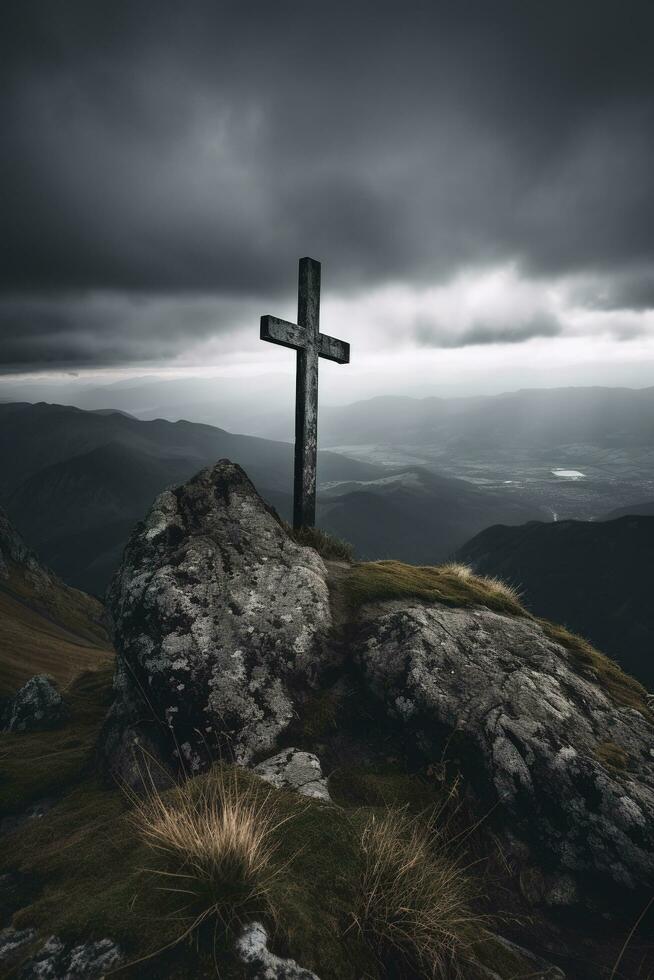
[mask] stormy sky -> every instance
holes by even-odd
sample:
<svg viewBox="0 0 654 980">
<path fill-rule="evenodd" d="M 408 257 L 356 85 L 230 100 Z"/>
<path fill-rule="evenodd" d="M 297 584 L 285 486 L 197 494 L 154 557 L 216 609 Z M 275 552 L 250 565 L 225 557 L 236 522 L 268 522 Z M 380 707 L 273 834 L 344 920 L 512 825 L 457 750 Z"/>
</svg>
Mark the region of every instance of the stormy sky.
<svg viewBox="0 0 654 980">
<path fill-rule="evenodd" d="M 258 341 L 258 317 L 267 312 L 294 319 L 297 257 L 308 254 L 323 262 L 322 329 L 352 342 L 353 364 L 346 370 L 328 364 L 323 372 L 327 392 L 344 399 L 386 391 L 497 390 L 534 384 L 654 383 L 654 76 L 651 47 L 654 7 L 649 1 L 487 0 L 322 3 L 141 0 L 8 0 L 3 4 L 0 74 L 2 224 L 0 274 L 0 374 L 12 379 L 36 376 L 114 379 L 147 372 L 171 376 L 213 372 L 240 376 L 293 369 L 289 354 Z"/>
</svg>

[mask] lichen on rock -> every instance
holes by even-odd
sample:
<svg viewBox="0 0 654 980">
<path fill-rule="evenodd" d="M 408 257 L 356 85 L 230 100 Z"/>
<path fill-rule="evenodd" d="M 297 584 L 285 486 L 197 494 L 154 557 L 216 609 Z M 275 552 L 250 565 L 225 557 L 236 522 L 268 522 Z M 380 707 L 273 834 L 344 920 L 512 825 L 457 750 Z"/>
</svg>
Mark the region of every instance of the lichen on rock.
<svg viewBox="0 0 654 980">
<path fill-rule="evenodd" d="M 239 958 L 244 965 L 251 980 L 319 980 L 315 973 L 303 968 L 293 960 L 281 958 L 268 949 L 268 934 L 262 923 L 254 922 L 244 928 L 236 943 L 236 951 Z"/>
<path fill-rule="evenodd" d="M 46 730 L 61 724 L 68 716 L 69 712 L 66 703 L 50 677 L 44 674 L 40 674 L 33 677 L 21 688 L 5 707 L 3 713 L 4 730 L 14 733 Z"/>
<path fill-rule="evenodd" d="M 314 688 L 329 659 L 327 638 L 331 619 L 325 564 L 313 549 L 299 546 L 289 537 L 276 514 L 264 503 L 241 468 L 224 459 L 184 485 L 160 494 L 144 522 L 135 528 L 107 597 L 117 651 L 116 700 L 104 735 L 105 753 L 124 775 L 132 745 L 146 741 L 148 755 L 156 751 L 166 764 L 176 764 L 191 774 L 225 753 L 242 764 L 275 747 L 276 739 L 293 718 L 295 692 Z"/>
<path fill-rule="evenodd" d="M 527 617 L 502 615 L 485 608 L 458 609 L 410 600 L 369 606 L 362 615 L 356 651 L 369 687 L 391 716 L 410 728 L 426 753 L 455 735 L 463 758 L 464 775 L 480 788 L 510 837 L 522 840 L 547 867 L 626 888 L 650 887 L 654 878 L 654 731 L 645 713 L 614 702 L 594 676 L 582 674 L 569 651 L 551 639 L 537 622 Z M 633 764 L 624 770 L 603 764 L 596 748 L 608 739 L 620 747 Z"/>
<path fill-rule="evenodd" d="M 288 748 L 256 765 L 253 771 L 260 777 L 278 789 L 289 789 L 310 797 L 327 801 L 331 800 L 326 780 L 323 775 L 320 761 L 315 754 L 293 748 Z"/>
</svg>

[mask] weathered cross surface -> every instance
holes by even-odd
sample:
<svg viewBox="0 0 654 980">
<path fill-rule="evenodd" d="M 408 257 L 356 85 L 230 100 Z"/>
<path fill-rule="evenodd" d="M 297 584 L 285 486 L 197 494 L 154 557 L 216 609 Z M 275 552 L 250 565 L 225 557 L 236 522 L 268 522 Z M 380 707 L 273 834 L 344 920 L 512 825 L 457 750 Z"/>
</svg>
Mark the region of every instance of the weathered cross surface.
<svg viewBox="0 0 654 980">
<path fill-rule="evenodd" d="M 344 365 L 349 362 L 350 352 L 349 344 L 319 332 L 319 316 L 321 269 L 319 261 L 307 257 L 299 259 L 298 307 L 297 325 L 269 315 L 261 316 L 259 337 L 263 340 L 293 349 L 297 352 L 296 387 L 294 498 L 293 524 L 295 528 L 306 526 L 311 527 L 315 525 L 318 391 L 318 365 L 320 356 Z"/>
</svg>

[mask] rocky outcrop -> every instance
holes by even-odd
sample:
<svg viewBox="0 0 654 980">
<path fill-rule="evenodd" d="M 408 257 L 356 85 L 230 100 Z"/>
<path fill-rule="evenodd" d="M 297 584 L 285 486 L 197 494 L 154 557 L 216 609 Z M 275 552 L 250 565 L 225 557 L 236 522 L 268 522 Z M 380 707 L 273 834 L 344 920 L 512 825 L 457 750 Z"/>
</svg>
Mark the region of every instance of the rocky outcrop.
<svg viewBox="0 0 654 980">
<path fill-rule="evenodd" d="M 268 935 L 262 924 L 256 922 L 247 926 L 236 941 L 236 951 L 237 955 L 246 968 L 248 976 L 253 980 L 319 980 L 316 974 L 301 967 L 293 959 L 284 959 L 271 952 L 268 948 Z"/>
<path fill-rule="evenodd" d="M 275 747 L 276 740 L 292 719 L 296 698 L 315 686 L 329 659 L 326 638 L 332 622 L 324 563 L 314 550 L 295 544 L 274 512 L 263 502 L 241 468 L 224 460 L 182 486 L 159 495 L 145 521 L 135 529 L 107 598 L 117 651 L 116 700 L 102 739 L 110 765 L 131 780 L 130 760 L 133 747 L 140 744 L 168 764 L 178 761 L 189 772 L 197 771 L 209 761 L 227 753 L 242 764 Z"/>
<path fill-rule="evenodd" d="M 331 581 L 341 598 L 334 607 L 343 628 L 334 643 L 326 567 L 314 549 L 298 546 L 237 465 L 223 461 L 179 488 L 163 493 L 133 535 L 108 597 L 118 658 L 115 702 L 102 739 L 110 766 L 130 782 L 138 776 L 130 763 L 136 743 L 169 766 L 178 762 L 191 774 L 227 751 L 241 764 L 254 764 L 271 752 L 277 754 L 257 766 L 270 783 L 326 799 L 319 760 L 305 749 L 322 747 L 301 742 L 302 750 L 279 750 L 278 740 L 311 730 L 289 725 L 327 675 L 332 686 L 345 676 L 343 657 L 365 697 L 388 716 L 388 756 L 396 734 L 429 764 L 452 754 L 467 785 L 520 869 L 526 896 L 548 908 L 582 900 L 580 885 L 649 889 L 654 882 L 654 731 L 643 693 L 624 705 L 606 682 L 528 615 L 501 614 L 481 606 L 461 608 L 409 598 L 366 605 L 354 614 L 346 595 L 347 568 Z M 362 748 L 368 735 L 361 725 L 325 757 L 340 766 L 342 750 L 358 738 Z"/>
<path fill-rule="evenodd" d="M 69 717 L 69 711 L 60 693 L 49 676 L 43 674 L 32 677 L 3 708 L 4 731 L 15 733 L 52 729 L 62 723 Z"/>
<path fill-rule="evenodd" d="M 28 547 L 8 519 L 4 510 L 0 507 L 0 579 L 6 578 L 9 572 L 10 563 L 18 563 L 28 568 L 35 573 L 45 574 L 42 569 L 34 553 Z"/>
<path fill-rule="evenodd" d="M 263 779 L 278 789 L 288 789 L 313 798 L 329 801 L 330 797 L 326 780 L 323 775 L 320 761 L 315 754 L 293 748 L 288 748 L 255 766 L 253 771 Z"/>
<path fill-rule="evenodd" d="M 527 844 L 528 861 L 582 877 L 588 883 L 598 880 L 631 888 L 650 887 L 654 881 L 654 729 L 642 711 L 616 704 L 607 689 L 591 674 L 584 675 L 570 652 L 548 637 L 539 625 L 529 618 L 499 615 L 487 609 L 460 609 L 403 601 L 367 609 L 356 650 L 369 686 L 391 716 L 412 730 L 424 753 L 440 753 L 444 741 L 454 735 L 467 778 L 475 783 L 492 807 L 498 801 L 505 835 L 518 845 Z M 618 748 L 611 754 L 602 749 L 608 745 Z M 566 891 L 574 899 L 574 885 Z"/>
</svg>

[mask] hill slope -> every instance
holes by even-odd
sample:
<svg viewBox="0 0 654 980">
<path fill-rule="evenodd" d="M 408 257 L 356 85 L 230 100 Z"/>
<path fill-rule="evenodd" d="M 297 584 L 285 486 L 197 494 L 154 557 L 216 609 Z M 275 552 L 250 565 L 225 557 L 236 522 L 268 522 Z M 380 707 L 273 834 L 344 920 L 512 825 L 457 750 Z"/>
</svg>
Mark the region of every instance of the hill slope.
<svg viewBox="0 0 654 980">
<path fill-rule="evenodd" d="M 538 614 L 562 623 L 589 639 L 616 659 L 650 689 L 654 689 L 654 606 L 651 600 L 651 570 L 654 563 L 654 517 L 629 516 L 601 523 L 570 521 L 547 524 L 534 522 L 518 527 L 495 526 L 483 531 L 460 549 L 457 556 L 480 573 L 499 576 L 517 586 L 522 592 L 525 605 Z"/>
<path fill-rule="evenodd" d="M 520 524 L 526 519 L 545 516 L 536 506 L 529 507 L 520 499 L 508 494 L 503 495 L 462 480 L 435 474 L 424 467 L 411 467 L 397 474 L 389 473 L 377 480 L 344 484 L 323 496 L 319 510 L 319 523 L 330 532 L 352 543 L 359 557 L 375 559 L 393 556 L 409 562 L 432 563 L 446 560 L 452 552 L 472 535 L 494 523 Z"/>
<path fill-rule="evenodd" d="M 635 504 L 632 504 L 612 510 L 601 519 L 604 520 L 611 520 L 626 516 L 630 516 L 634 515 L 641 516 L 654 516 L 654 501 L 647 501 Z"/>
<path fill-rule="evenodd" d="M 103 609 L 95 599 L 66 585 L 41 565 L 10 524 L 0 509 L 0 648 L 2 655 L 0 663 L 0 696 L 9 695 L 36 673 L 46 673 L 54 676 L 61 686 L 65 686 L 82 671 L 103 666 L 111 654 L 111 648 L 102 623 Z"/>
</svg>

